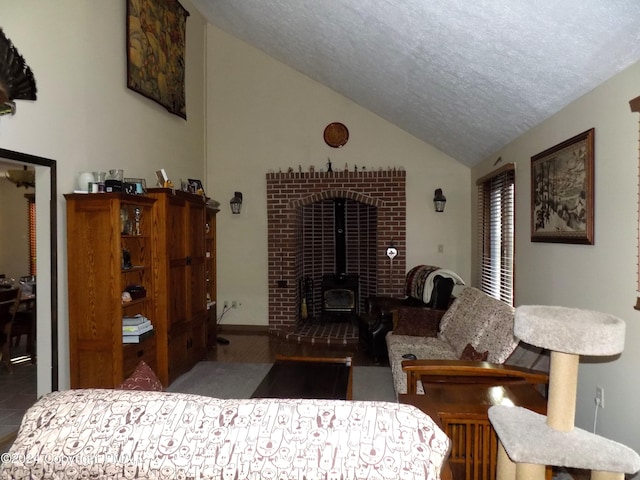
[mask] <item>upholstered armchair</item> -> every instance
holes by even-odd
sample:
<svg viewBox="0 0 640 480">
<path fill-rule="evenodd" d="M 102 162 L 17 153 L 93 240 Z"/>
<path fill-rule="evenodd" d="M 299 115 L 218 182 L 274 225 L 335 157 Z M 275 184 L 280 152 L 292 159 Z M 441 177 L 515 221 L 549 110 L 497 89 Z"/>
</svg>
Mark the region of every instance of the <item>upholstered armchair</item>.
<svg viewBox="0 0 640 480">
<path fill-rule="evenodd" d="M 366 312 L 360 317 L 359 328 L 360 344 L 364 351 L 371 355 L 376 363 L 384 361 L 388 358 L 385 336 L 393 327 L 394 312 L 396 317 L 403 316 L 438 318 L 427 323 L 434 326 L 433 336 L 437 331 L 437 326 L 440 318 L 451 302 L 453 289 L 455 284 L 464 285 L 463 280 L 454 272 L 434 266 L 419 265 L 411 269 L 407 274 L 405 281 L 405 297 L 401 298 L 384 296 L 377 296 L 369 297 L 366 302 Z"/>
</svg>

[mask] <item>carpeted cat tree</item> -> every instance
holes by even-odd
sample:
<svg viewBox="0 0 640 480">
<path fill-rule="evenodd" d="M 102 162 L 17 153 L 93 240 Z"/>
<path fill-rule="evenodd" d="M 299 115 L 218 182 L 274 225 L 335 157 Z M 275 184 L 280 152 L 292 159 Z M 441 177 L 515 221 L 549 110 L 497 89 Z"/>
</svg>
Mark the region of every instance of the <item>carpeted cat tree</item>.
<svg viewBox="0 0 640 480">
<path fill-rule="evenodd" d="M 514 335 L 523 341 L 551 351 L 547 416 L 541 415 L 521 407 L 494 406 L 489 409 L 489 418 L 499 438 L 497 480 L 544 480 L 546 465 L 591 470 L 591 480 L 623 480 L 625 473 L 630 474 L 640 471 L 640 455 L 626 446 L 603 437 L 574 427 L 579 355 L 608 356 L 619 354 L 624 349 L 625 323 L 621 319 L 603 313 L 562 307 L 542 306 L 520 306 L 515 311 Z"/>
</svg>

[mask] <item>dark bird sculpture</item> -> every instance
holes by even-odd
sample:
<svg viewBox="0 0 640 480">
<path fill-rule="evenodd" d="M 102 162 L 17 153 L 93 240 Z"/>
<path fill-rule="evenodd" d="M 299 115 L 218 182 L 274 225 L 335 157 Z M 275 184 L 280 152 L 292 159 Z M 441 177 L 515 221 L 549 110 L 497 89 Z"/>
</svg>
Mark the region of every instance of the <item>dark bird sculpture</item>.
<svg viewBox="0 0 640 480">
<path fill-rule="evenodd" d="M 6 36 L 0 27 L 0 115 L 9 114 L 15 114 L 16 108 L 14 100 L 37 100 L 35 79 L 31 70 L 10 40 Z"/>
</svg>

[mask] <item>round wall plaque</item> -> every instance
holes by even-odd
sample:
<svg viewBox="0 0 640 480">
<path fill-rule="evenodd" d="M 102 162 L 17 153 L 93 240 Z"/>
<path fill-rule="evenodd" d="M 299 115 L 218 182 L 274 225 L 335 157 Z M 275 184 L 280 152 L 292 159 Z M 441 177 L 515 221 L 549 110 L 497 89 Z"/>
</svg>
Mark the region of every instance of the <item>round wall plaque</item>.
<svg viewBox="0 0 640 480">
<path fill-rule="evenodd" d="M 349 132 L 347 128 L 344 124 L 338 122 L 334 122 L 326 126 L 324 132 L 324 140 L 326 144 L 334 148 L 339 148 L 343 146 L 347 143 L 349 136 Z"/>
</svg>

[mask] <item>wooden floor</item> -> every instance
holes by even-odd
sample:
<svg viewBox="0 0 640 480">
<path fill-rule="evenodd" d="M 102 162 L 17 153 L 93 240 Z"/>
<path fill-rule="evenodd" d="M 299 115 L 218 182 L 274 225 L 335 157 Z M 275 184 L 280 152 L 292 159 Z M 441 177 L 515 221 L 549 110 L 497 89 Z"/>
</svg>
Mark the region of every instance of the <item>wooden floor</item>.
<svg viewBox="0 0 640 480">
<path fill-rule="evenodd" d="M 207 360 L 224 362 L 267 363 L 273 363 L 277 354 L 289 356 L 338 357 L 352 357 L 353 366 L 363 366 L 374 365 L 371 359 L 361 351 L 357 344 L 353 344 L 341 346 L 324 346 L 307 342 L 299 342 L 291 341 L 266 333 L 249 333 L 230 329 L 221 331 L 218 335 L 230 341 L 228 345 L 219 344 L 207 353 Z M 5 451 L 16 436 L 14 432 L 5 432 L 0 437 L 0 452 Z M 30 405 L 26 404 L 21 406 L 26 410 Z M 0 408 L 0 416 L 2 412 Z"/>
<path fill-rule="evenodd" d="M 361 366 L 374 365 L 373 361 L 361 351 L 358 345 L 332 346 L 325 346 L 303 342 L 299 343 L 287 340 L 265 333 L 247 333 L 223 330 L 217 336 L 229 340 L 229 345 L 218 344 L 216 348 L 208 352 L 207 359 L 213 361 L 228 362 L 273 363 L 276 355 L 299 356 L 337 357 L 352 356 L 353 366 Z"/>
</svg>

